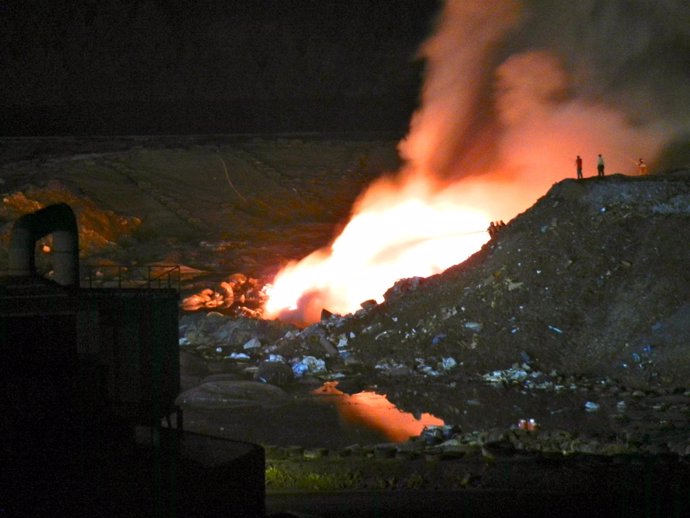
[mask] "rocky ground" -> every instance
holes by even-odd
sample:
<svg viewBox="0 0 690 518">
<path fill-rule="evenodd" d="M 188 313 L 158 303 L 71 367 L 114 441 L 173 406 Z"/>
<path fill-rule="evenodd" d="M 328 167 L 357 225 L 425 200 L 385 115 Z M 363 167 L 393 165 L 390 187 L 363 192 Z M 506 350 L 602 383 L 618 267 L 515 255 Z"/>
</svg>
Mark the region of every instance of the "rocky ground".
<svg viewBox="0 0 690 518">
<path fill-rule="evenodd" d="M 495 487 L 497 471 L 489 469 L 507 459 L 588 459 L 614 459 L 632 473 L 643 459 L 663 458 L 664 468 L 687 475 L 690 456 L 690 360 L 687 351 L 690 329 L 690 170 L 676 170 L 638 178 L 613 175 L 603 179 L 563 180 L 504 228 L 470 259 L 434 277 L 402 280 L 389 289 L 382 304 L 368 303 L 353 315 L 325 315 L 321 322 L 304 328 L 261 318 L 262 286 L 286 260 L 295 259 L 326 243 L 346 217 L 357 192 L 380 173 L 397 167 L 394 141 L 381 138 L 177 139 L 143 138 L 112 140 L 3 140 L 1 224 L 5 244 L 15 216 L 54 201 L 69 201 L 79 213 L 84 263 L 130 268 L 155 263 L 182 263 L 180 341 L 183 392 L 179 397 L 188 429 L 266 444 L 269 488 L 302 487 L 323 488 Z M 390 402 L 416 418 L 427 412 L 444 422 L 407 441 L 393 443 L 383 430 L 351 423 L 329 401 L 365 390 L 385 394 Z M 421 462 L 428 470 L 364 477 L 356 459 Z M 448 478 L 434 476 L 436 461 L 466 459 L 460 468 L 444 470 Z M 322 465 L 307 477 L 295 467 L 316 461 Z M 344 472 L 339 458 L 355 459 Z M 100 266 L 100 279 L 109 280 L 108 271 Z M 49 253 L 39 262 L 49 269 Z"/>
</svg>

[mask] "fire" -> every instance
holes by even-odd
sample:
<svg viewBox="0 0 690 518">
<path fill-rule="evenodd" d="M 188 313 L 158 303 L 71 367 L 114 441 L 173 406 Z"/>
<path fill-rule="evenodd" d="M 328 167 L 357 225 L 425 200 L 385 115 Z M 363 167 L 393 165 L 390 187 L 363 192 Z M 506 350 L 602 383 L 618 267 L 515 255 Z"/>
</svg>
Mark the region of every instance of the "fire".
<svg viewBox="0 0 690 518">
<path fill-rule="evenodd" d="M 341 313 L 352 312 L 366 299 L 379 299 L 400 278 L 431 275 L 460 262 L 479 249 L 488 237 L 484 231 L 491 220 L 508 220 L 531 205 L 554 182 L 574 176 L 574 156 L 583 154 L 588 177 L 597 153 L 605 153 L 608 172 L 627 172 L 635 166 L 628 156 L 656 157 L 673 130 L 659 121 L 645 124 L 637 111 L 631 118 L 619 105 L 605 104 L 602 95 L 591 95 L 591 79 L 578 69 L 566 66 L 569 61 L 556 50 L 537 45 L 526 49 L 515 31 L 530 20 L 517 0 L 446 0 L 437 29 L 420 51 L 427 64 L 420 108 L 412 117 L 409 134 L 398 146 L 406 168 L 394 177 L 377 181 L 355 205 L 350 223 L 331 245 L 281 270 L 269 290 L 265 316 L 317 321 L 322 308 Z M 615 48 L 607 43 L 602 49 Z"/>
<path fill-rule="evenodd" d="M 268 299 L 265 309 L 266 316 L 298 319 L 308 322 L 318 321 L 322 309 L 343 314 L 355 311 L 363 301 L 373 299 L 380 302 L 385 291 L 400 279 L 415 276 L 430 276 L 460 262 L 479 249 L 488 238 L 486 231 L 491 219 L 485 210 L 472 204 L 472 200 L 460 200 L 453 192 L 436 189 L 430 180 L 419 175 L 410 175 L 401 180 L 386 178 L 373 185 L 356 205 L 355 213 L 345 228 L 329 247 L 314 252 L 300 261 L 291 263 L 282 270 L 267 289 Z"/>
</svg>

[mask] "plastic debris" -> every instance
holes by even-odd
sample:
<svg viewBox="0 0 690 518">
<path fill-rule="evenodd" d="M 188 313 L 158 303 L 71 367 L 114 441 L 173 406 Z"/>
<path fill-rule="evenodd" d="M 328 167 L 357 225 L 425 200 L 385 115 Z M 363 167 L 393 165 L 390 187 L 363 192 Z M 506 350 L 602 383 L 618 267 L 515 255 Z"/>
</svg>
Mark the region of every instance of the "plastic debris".
<svg viewBox="0 0 690 518">
<path fill-rule="evenodd" d="M 482 330 L 483 326 L 481 323 L 475 322 L 466 322 L 464 325 L 465 328 L 475 332 L 479 332 Z"/>
<path fill-rule="evenodd" d="M 308 367 L 304 364 L 300 362 L 298 362 L 292 366 L 292 370 L 295 377 L 295 378 L 299 378 L 304 377 L 302 376 L 309 371 Z"/>
<path fill-rule="evenodd" d="M 261 342 L 258 338 L 254 337 L 248 341 L 242 347 L 246 350 L 260 348 L 261 346 Z"/>
<path fill-rule="evenodd" d="M 189 339 L 186 337 L 181 337 L 183 338 L 179 338 L 178 343 L 181 346 L 189 345 L 190 343 Z"/>
<path fill-rule="evenodd" d="M 585 410 L 588 412 L 596 412 L 600 409 L 600 405 L 597 403 L 591 401 L 587 401 L 584 405 Z"/>
<path fill-rule="evenodd" d="M 563 334 L 563 332 L 561 329 L 551 325 L 548 325 L 548 328 L 552 331 L 559 334 Z"/>
<path fill-rule="evenodd" d="M 250 358 L 247 354 L 243 353 L 238 353 L 234 352 L 226 356 L 227 359 L 242 360 L 249 360 Z"/>
<path fill-rule="evenodd" d="M 326 366 L 324 361 L 311 356 L 304 356 L 301 360 L 292 365 L 293 374 L 297 378 L 301 378 L 304 374 L 309 373 L 317 374 L 326 371 Z"/>
<path fill-rule="evenodd" d="M 441 427 L 432 425 L 433 426 L 428 426 L 423 429 L 420 435 L 427 445 L 432 445 L 439 444 L 444 438 L 444 432 Z"/>
<path fill-rule="evenodd" d="M 437 345 L 443 341 L 447 336 L 444 332 L 433 337 L 432 341 L 432 345 Z"/>
<path fill-rule="evenodd" d="M 326 371 L 326 366 L 324 360 L 318 359 L 312 356 L 304 356 L 302 362 L 308 367 L 309 371 L 313 373 L 317 373 Z"/>
<path fill-rule="evenodd" d="M 454 358 L 450 357 L 448 357 L 442 359 L 441 365 L 444 370 L 450 370 L 457 366 L 457 362 Z"/>
</svg>

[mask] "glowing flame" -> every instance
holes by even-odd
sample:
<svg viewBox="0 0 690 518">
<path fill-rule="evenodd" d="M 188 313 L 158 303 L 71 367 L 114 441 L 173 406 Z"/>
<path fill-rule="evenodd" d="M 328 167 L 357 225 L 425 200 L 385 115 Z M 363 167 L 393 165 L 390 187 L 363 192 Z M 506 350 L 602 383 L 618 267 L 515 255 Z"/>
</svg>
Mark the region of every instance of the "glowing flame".
<svg viewBox="0 0 690 518">
<path fill-rule="evenodd" d="M 432 275 L 462 261 L 481 247 L 488 238 L 486 231 L 490 221 L 486 212 L 469 201 L 461 203 L 450 192 L 433 192 L 429 181 L 420 177 L 415 177 L 398 186 L 390 179 L 380 181 L 358 202 L 358 209 L 344 230 L 329 247 L 315 252 L 297 263 L 290 264 L 277 275 L 272 286 L 267 289 L 269 299 L 265 308 L 267 316 L 290 316 L 289 312 L 297 312 L 304 321 L 318 321 L 322 307 L 338 313 L 353 312 L 365 300 L 374 299 L 380 302 L 385 291 L 398 280 L 407 277 Z"/>
<path fill-rule="evenodd" d="M 420 108 L 413 116 L 408 136 L 398 146 L 407 167 L 395 177 L 377 181 L 358 201 L 349 224 L 328 248 L 317 251 L 280 272 L 267 292 L 269 298 L 265 314 L 317 322 L 322 307 L 340 313 L 355 311 L 363 300 L 380 298 L 399 278 L 431 275 L 461 262 L 478 249 L 488 237 L 484 232 L 491 220 L 508 220 L 531 205 L 552 183 L 575 175 L 574 156 L 583 154 L 585 177 L 593 174 L 597 153 L 604 153 L 607 173 L 636 171 L 636 157 L 655 158 L 674 134 L 682 134 L 688 124 L 670 125 L 657 118 L 626 114 L 628 95 L 603 96 L 589 86 L 597 84 L 589 74 L 607 76 L 610 65 L 618 59 L 598 60 L 607 65 L 606 69 L 571 66 L 580 61 L 564 59 L 564 47 L 548 48 L 529 24 L 542 17 L 530 17 L 518 0 L 446 0 L 436 33 L 421 48 L 427 67 Z M 611 45 L 608 36 L 602 40 L 594 32 L 597 52 L 612 52 L 627 45 Z M 581 28 L 559 14 L 561 7 L 550 7 L 548 15 L 568 22 L 579 38 Z M 650 90 L 641 89 L 639 99 L 648 100 Z M 619 40 L 627 42 L 629 30 L 617 34 Z M 523 39 L 535 37 L 533 45 L 525 47 Z"/>
</svg>

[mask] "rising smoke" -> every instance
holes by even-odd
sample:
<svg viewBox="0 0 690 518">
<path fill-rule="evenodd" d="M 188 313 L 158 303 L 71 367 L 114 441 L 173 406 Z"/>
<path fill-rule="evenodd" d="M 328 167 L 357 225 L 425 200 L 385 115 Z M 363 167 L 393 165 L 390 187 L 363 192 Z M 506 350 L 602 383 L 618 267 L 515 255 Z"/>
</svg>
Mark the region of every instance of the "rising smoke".
<svg viewBox="0 0 690 518">
<path fill-rule="evenodd" d="M 448 0 L 444 5 L 435 34 L 422 46 L 421 55 L 426 60 L 426 76 L 419 110 L 413 118 L 408 136 L 399 147 L 411 170 L 452 181 L 474 175 L 498 176 L 541 191 L 556 180 L 573 175 L 573 159 L 580 153 L 591 173 L 597 153 L 605 155 L 608 172 L 634 173 L 636 158 L 643 157 L 654 166 L 666 146 L 688 137 L 690 130 L 690 4 L 682 0 L 523 0 Z"/>
<path fill-rule="evenodd" d="M 585 177 L 595 175 L 597 154 L 605 156 L 607 173 L 635 174 L 637 160 L 644 157 L 652 172 L 662 166 L 660 159 L 666 147 L 681 149 L 690 139 L 690 66 L 690 6 L 679 0 L 447 0 L 440 14 L 437 29 L 419 51 L 427 66 L 420 108 L 413 116 L 408 135 L 398 146 L 405 163 L 401 171 L 374 182 L 356 201 L 350 222 L 332 244 L 280 272 L 275 291 L 296 302 L 277 304 L 273 314 L 289 306 L 305 321 L 317 321 L 321 306 L 341 312 L 353 311 L 366 298 L 380 298 L 388 285 L 405 276 L 429 275 L 464 260 L 488 239 L 484 232 L 490 220 L 509 220 L 535 202 L 553 183 L 575 175 L 575 156 L 583 156 Z M 413 257 L 409 269 L 401 259 Z"/>
</svg>

